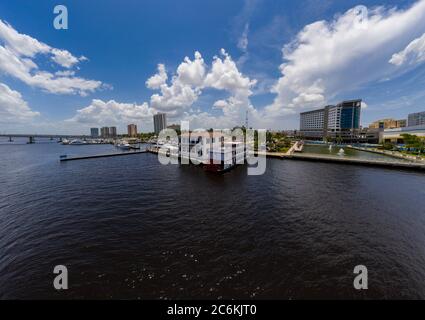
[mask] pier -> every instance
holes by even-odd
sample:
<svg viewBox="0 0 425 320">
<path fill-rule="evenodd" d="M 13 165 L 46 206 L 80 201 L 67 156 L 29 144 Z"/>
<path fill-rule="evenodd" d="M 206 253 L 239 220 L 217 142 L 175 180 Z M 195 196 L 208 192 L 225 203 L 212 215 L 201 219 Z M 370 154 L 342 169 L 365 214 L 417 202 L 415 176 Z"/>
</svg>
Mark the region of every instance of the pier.
<svg viewBox="0 0 425 320">
<path fill-rule="evenodd" d="M 121 153 L 104 154 L 92 155 L 85 156 L 65 157 L 61 157 L 60 160 L 62 162 L 80 160 L 92 159 L 99 158 L 113 157 L 122 156 L 133 155 L 147 153 L 146 149 L 142 151 L 125 152 Z"/>
</svg>

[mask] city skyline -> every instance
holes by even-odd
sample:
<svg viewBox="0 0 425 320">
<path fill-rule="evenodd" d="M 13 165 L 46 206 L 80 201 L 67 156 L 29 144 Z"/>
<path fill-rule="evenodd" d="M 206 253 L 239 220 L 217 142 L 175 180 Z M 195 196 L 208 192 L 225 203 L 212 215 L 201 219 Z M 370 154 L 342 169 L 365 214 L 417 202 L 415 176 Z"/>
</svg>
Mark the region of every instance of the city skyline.
<svg viewBox="0 0 425 320">
<path fill-rule="evenodd" d="M 308 0 L 295 4 L 272 4 L 259 1 L 235 1 L 230 4 L 219 1 L 202 6 L 190 0 L 185 11 L 172 2 L 135 4 L 131 3 L 123 7 L 120 15 L 115 15 L 113 2 L 105 2 L 102 7 L 77 1 L 65 1 L 69 15 L 69 30 L 55 30 L 52 25 L 55 2 L 31 3 L 28 12 L 15 10 L 21 1 L 5 1 L 0 4 L 0 132 L 25 133 L 56 133 L 85 134 L 93 127 L 116 126 L 119 132 L 126 132 L 127 124 L 134 123 L 144 132 L 153 132 L 153 114 L 166 113 L 170 123 L 189 120 L 194 127 L 221 128 L 244 124 L 247 110 L 250 126 L 275 130 L 299 129 L 299 113 L 358 97 L 363 98 L 361 125 L 366 127 L 377 119 L 386 118 L 405 119 L 408 114 L 423 111 L 425 72 L 423 54 L 425 1 L 365 1 L 368 14 L 367 25 L 362 24 L 356 1 L 347 1 L 343 4 L 330 1 L 309 11 Z M 289 9 L 298 19 L 292 19 L 285 14 Z M 214 23 L 202 23 L 204 19 L 217 19 Z M 157 26 L 157 33 L 148 32 L 152 26 Z M 199 25 L 199 30 L 190 30 L 194 23 Z M 391 24 L 397 24 L 401 27 L 394 31 Z M 179 13 L 171 17 L 168 11 Z"/>
</svg>

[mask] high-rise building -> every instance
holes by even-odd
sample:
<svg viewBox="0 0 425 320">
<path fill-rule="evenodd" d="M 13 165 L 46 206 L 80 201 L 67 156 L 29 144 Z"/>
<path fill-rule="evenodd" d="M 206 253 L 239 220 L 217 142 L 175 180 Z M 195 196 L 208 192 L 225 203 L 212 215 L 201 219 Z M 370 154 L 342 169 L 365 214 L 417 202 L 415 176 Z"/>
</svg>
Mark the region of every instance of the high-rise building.
<svg viewBox="0 0 425 320">
<path fill-rule="evenodd" d="M 422 112 L 409 114 L 408 117 L 408 125 L 409 127 L 416 126 L 425 125 L 425 111 Z"/>
<path fill-rule="evenodd" d="M 102 127 L 101 130 L 101 137 L 104 138 L 109 138 L 109 127 Z"/>
<path fill-rule="evenodd" d="M 137 125 L 133 124 L 130 124 L 127 126 L 128 130 L 128 136 L 131 137 L 136 137 L 137 135 Z"/>
<path fill-rule="evenodd" d="M 166 113 L 159 113 L 153 116 L 154 126 L 154 130 L 155 134 L 158 134 L 167 127 Z"/>
<path fill-rule="evenodd" d="M 99 137 L 99 129 L 97 128 L 92 128 L 90 129 L 91 135 L 92 136 L 90 137 L 95 138 Z"/>
<path fill-rule="evenodd" d="M 117 128 L 115 127 L 109 127 L 109 137 L 114 138 L 117 136 Z"/>
<path fill-rule="evenodd" d="M 312 138 L 321 138 L 324 136 L 325 124 L 325 118 L 327 118 L 327 112 L 326 108 L 322 108 L 324 109 L 320 109 L 301 113 L 300 124 L 300 130 L 304 136 Z"/>
<path fill-rule="evenodd" d="M 330 105 L 321 109 L 300 113 L 300 133 L 303 137 L 311 139 L 318 139 L 327 137 L 333 139 L 352 140 L 358 138 L 360 126 L 361 100 L 356 100 L 344 101 L 336 105 Z"/>
</svg>

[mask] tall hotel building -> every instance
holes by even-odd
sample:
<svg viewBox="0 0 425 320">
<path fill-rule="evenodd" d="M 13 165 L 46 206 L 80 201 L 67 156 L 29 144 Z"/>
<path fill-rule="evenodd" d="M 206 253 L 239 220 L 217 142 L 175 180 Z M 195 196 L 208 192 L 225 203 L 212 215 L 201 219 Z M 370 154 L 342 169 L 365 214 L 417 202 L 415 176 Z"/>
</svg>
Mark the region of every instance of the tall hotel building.
<svg viewBox="0 0 425 320">
<path fill-rule="evenodd" d="M 154 133 L 158 135 L 162 130 L 166 129 L 167 125 L 166 114 L 164 113 L 159 113 L 153 116 L 154 126 Z"/>
<path fill-rule="evenodd" d="M 304 137 L 315 138 L 323 138 L 324 134 L 325 134 L 324 129 L 326 127 L 325 122 L 325 117 L 327 121 L 327 106 L 326 108 L 301 113 L 300 124 L 300 129 L 301 133 Z"/>
<path fill-rule="evenodd" d="M 92 128 L 90 129 L 91 135 L 92 136 L 90 137 L 95 138 L 99 137 L 99 129 L 97 128 Z"/>
<path fill-rule="evenodd" d="M 109 127 L 102 127 L 101 130 L 101 137 L 104 138 L 108 138 L 109 136 Z"/>
<path fill-rule="evenodd" d="M 321 139 L 326 138 L 335 139 L 340 138 L 345 141 L 349 140 L 358 139 L 360 127 L 361 99 L 357 100 L 344 101 L 336 105 L 330 105 L 321 109 L 300 113 L 300 134 L 307 139 Z"/>
<path fill-rule="evenodd" d="M 109 137 L 115 138 L 117 135 L 117 128 L 115 127 L 110 127 L 109 130 Z"/>
<path fill-rule="evenodd" d="M 137 135 L 137 125 L 133 124 L 129 124 L 127 127 L 128 131 L 128 136 L 131 137 L 136 137 Z"/>
</svg>

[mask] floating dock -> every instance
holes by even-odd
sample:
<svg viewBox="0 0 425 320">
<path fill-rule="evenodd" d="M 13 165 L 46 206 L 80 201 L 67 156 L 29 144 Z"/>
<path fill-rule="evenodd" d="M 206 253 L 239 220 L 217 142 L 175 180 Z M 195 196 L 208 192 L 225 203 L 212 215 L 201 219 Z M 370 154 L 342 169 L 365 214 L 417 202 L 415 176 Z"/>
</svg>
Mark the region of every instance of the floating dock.
<svg viewBox="0 0 425 320">
<path fill-rule="evenodd" d="M 62 162 L 69 161 L 82 160 L 99 158 L 114 157 L 121 156 L 134 155 L 138 154 L 147 153 L 148 152 L 144 150 L 142 151 L 125 152 L 121 153 L 104 154 L 92 155 L 85 156 L 65 157 L 61 157 L 60 160 Z"/>
</svg>

